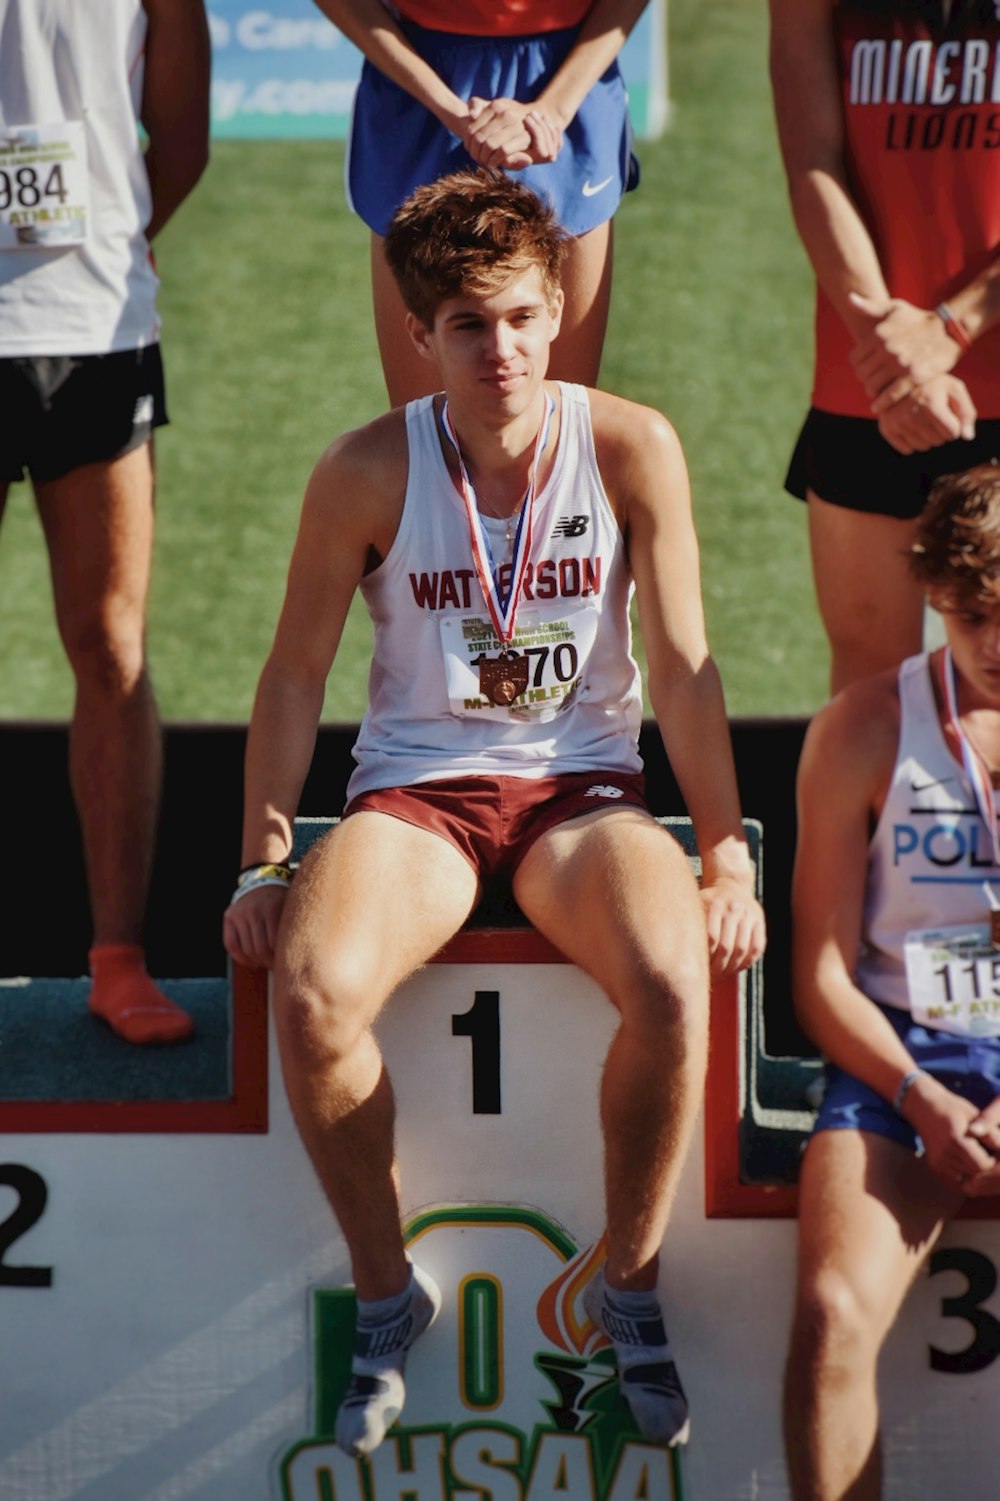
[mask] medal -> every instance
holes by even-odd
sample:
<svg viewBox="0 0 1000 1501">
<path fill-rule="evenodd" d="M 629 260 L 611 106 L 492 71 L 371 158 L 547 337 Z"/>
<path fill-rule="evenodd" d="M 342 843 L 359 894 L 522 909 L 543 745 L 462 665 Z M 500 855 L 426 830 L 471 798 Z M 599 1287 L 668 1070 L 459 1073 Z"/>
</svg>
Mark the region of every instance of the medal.
<svg viewBox="0 0 1000 1501">
<path fill-rule="evenodd" d="M 477 576 L 494 631 L 501 644 L 501 654 L 494 659 L 483 654 L 478 658 L 480 690 L 490 703 L 499 708 L 508 707 L 528 689 L 529 665 L 527 657 L 511 652 L 509 646 L 514 634 L 516 613 L 530 556 L 532 537 L 532 516 L 538 464 L 546 445 L 555 403 L 546 393 L 544 415 L 539 427 L 527 487 L 517 520 L 510 570 L 510 584 L 505 593 L 501 588 L 499 571 L 494 562 L 489 539 L 446 403 L 441 414 L 442 427 L 457 456 L 461 483 L 461 491 L 470 531 L 470 543 Z"/>
<path fill-rule="evenodd" d="M 507 707 L 527 690 L 529 682 L 529 668 L 528 657 L 504 651 L 497 657 L 490 657 L 483 653 L 478 659 L 480 692 L 497 707 Z"/>
</svg>

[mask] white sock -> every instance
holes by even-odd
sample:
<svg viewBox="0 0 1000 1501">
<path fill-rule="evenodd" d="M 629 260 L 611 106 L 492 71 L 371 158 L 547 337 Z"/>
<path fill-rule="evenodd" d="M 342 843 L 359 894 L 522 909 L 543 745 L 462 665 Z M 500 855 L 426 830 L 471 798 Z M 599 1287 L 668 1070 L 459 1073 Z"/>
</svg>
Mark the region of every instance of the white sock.
<svg viewBox="0 0 1000 1501">
<path fill-rule="evenodd" d="M 669 1445 L 682 1444 L 687 1441 L 690 1426 L 686 1399 L 671 1353 L 656 1292 L 631 1292 L 608 1288 L 603 1271 L 598 1273 L 584 1291 L 583 1302 L 591 1318 L 612 1342 L 618 1369 L 620 1390 L 641 1433 L 653 1442 Z"/>
<path fill-rule="evenodd" d="M 409 1284 L 403 1291 L 387 1299 L 368 1301 L 359 1299 L 351 1380 L 336 1417 L 335 1442 L 351 1456 L 370 1453 L 381 1443 L 389 1426 L 398 1418 L 405 1400 L 404 1372 L 406 1356 L 413 1343 L 433 1323 L 441 1304 L 440 1290 L 426 1272 L 411 1264 Z"/>
</svg>

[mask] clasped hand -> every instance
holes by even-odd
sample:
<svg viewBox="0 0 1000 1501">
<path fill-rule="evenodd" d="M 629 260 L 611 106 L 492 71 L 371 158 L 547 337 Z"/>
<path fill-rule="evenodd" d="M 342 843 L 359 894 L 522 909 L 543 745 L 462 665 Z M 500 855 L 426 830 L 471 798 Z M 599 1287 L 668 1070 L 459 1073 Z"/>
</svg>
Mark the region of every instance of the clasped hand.
<svg viewBox="0 0 1000 1501">
<path fill-rule="evenodd" d="M 968 1197 L 983 1197 L 1000 1194 L 1000 1096 L 982 1110 L 928 1075 L 920 1075 L 908 1093 L 905 1117 L 922 1139 L 927 1162 L 934 1172 L 958 1185 Z"/>
<path fill-rule="evenodd" d="M 509 170 L 518 170 L 533 164 L 554 161 L 562 147 L 563 131 L 547 112 L 530 103 L 524 103 L 508 98 L 489 100 L 473 97 L 468 104 L 469 112 L 462 141 L 470 156 L 480 165 Z"/>
<path fill-rule="evenodd" d="M 857 342 L 851 356 L 852 364 L 869 397 L 883 437 L 901 454 L 921 452 L 959 438 L 971 439 L 975 434 L 976 409 L 965 383 L 951 372 L 963 352 L 936 312 L 919 308 L 897 297 L 881 302 L 852 293 L 850 301 L 868 322 L 868 330 Z"/>
</svg>

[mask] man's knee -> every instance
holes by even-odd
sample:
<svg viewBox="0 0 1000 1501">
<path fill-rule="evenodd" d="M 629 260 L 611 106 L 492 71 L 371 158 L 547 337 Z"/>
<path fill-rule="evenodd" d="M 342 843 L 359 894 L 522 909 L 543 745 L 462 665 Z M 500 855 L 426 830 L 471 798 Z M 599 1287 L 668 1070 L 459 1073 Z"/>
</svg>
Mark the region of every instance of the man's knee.
<svg viewBox="0 0 1000 1501">
<path fill-rule="evenodd" d="M 126 697 L 132 694 L 144 678 L 146 671 L 145 624 L 143 610 L 136 605 L 96 602 L 78 609 L 70 608 L 61 613 L 59 622 L 61 638 L 76 679 L 108 697 Z"/>
<path fill-rule="evenodd" d="M 683 1045 L 685 1039 L 693 1040 L 701 1036 L 707 1025 L 709 990 L 707 953 L 691 941 L 660 959 L 637 955 L 614 999 L 626 1024 L 642 1031 L 655 1047 L 657 1038 L 672 1049 Z"/>
<path fill-rule="evenodd" d="M 880 1343 L 879 1319 L 862 1291 L 836 1268 L 821 1268 L 812 1276 L 805 1279 L 800 1287 L 795 1312 L 789 1363 L 803 1380 L 811 1375 L 830 1383 L 850 1383 L 862 1378 L 865 1370 L 874 1368 Z"/>
<path fill-rule="evenodd" d="M 298 1050 L 333 1065 L 348 1057 L 369 1029 L 377 1008 L 373 1003 L 374 979 L 367 966 L 348 955 L 317 956 L 297 953 L 294 944 L 279 960 L 274 975 L 274 1005 L 281 1029 L 287 1041 Z"/>
</svg>

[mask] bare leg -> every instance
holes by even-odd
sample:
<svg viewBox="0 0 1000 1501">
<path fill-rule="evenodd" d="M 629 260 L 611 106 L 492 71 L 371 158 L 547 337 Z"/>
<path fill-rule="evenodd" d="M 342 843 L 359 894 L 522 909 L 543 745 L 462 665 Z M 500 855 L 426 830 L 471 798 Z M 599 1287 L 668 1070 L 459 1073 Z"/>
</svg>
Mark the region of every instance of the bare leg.
<svg viewBox="0 0 1000 1501">
<path fill-rule="evenodd" d="M 365 812 L 348 819 L 312 853 L 296 876 L 282 920 L 275 974 L 275 1017 L 287 1090 L 298 1128 L 347 1242 L 359 1298 L 379 1301 L 399 1292 L 407 1282 L 394 1169 L 394 1099 L 371 1026 L 391 992 L 458 930 L 476 902 L 478 883 L 470 866 L 450 844 L 433 834 L 387 815 Z"/>
<path fill-rule="evenodd" d="M 36 485 L 36 496 L 49 550 L 58 625 L 77 684 L 70 745 L 70 775 L 82 830 L 96 944 L 139 942 L 150 880 L 162 771 L 160 728 L 145 657 L 145 617 L 153 533 L 153 466 L 149 445 L 111 462 L 84 466 L 57 480 Z"/>
<path fill-rule="evenodd" d="M 597 382 L 610 305 L 612 261 L 612 225 L 611 220 L 569 243 L 562 279 L 565 301 L 560 334 L 552 348 L 549 376 L 590 386 Z M 419 354 L 404 327 L 405 308 L 397 285 L 385 259 L 383 239 L 373 234 L 371 242 L 372 293 L 376 333 L 390 403 L 393 407 L 441 389 L 436 365 Z"/>
<path fill-rule="evenodd" d="M 841 1130 L 819 1133 L 808 1146 L 799 1186 L 799 1275 L 795 1316 L 785 1378 L 785 1443 L 793 1501 L 878 1501 L 882 1485 L 876 1371 L 879 1350 L 919 1269 L 962 1196 L 933 1175 L 921 1160 L 897 1143 L 868 1133 Z"/>
<path fill-rule="evenodd" d="M 535 842 L 515 876 L 515 894 L 527 916 L 570 957 L 597 980 L 618 1010 L 622 1021 L 606 1058 L 600 1101 L 604 1141 L 608 1257 L 605 1267 L 585 1289 L 583 1301 L 588 1315 L 612 1341 L 621 1391 L 642 1434 L 653 1442 L 671 1445 L 686 1442 L 689 1430 L 688 1408 L 664 1327 L 656 1289 L 659 1253 L 701 1095 L 705 1068 L 709 985 L 705 920 L 695 884 L 679 846 L 647 813 L 626 809 L 593 814 L 561 825 Z"/>
<path fill-rule="evenodd" d="M 49 551 L 58 626 L 75 677 L 76 695 L 70 739 L 70 779 L 80 821 L 94 928 L 90 1006 L 126 1041 L 143 1044 L 181 1041 L 192 1034 L 193 1024 L 187 1014 L 157 988 L 146 972 L 141 937 L 151 873 L 162 776 L 161 730 L 146 664 L 145 613 L 152 551 L 154 480 L 152 444 L 146 444 L 119 459 L 82 466 L 60 479 L 36 484 L 36 497 Z"/>
<path fill-rule="evenodd" d="M 604 1133 L 608 1242 L 607 1281 L 614 1288 L 639 1291 L 656 1286 L 659 1253 L 702 1092 L 705 1069 L 709 987 L 705 922 L 695 883 L 679 845 L 650 817 L 636 810 L 620 809 L 572 820 L 549 832 L 533 845 L 514 878 L 516 899 L 532 922 L 603 988 L 620 1013 L 621 1024 L 609 1050 L 602 1083 L 601 1111 Z"/>
<path fill-rule="evenodd" d="M 383 239 L 374 233 L 371 238 L 371 271 L 373 306 L 376 334 L 390 405 L 395 407 L 442 388 L 436 364 L 419 354 L 405 327 L 406 310 L 397 285 L 385 257 Z"/>
<path fill-rule="evenodd" d="M 391 991 L 459 928 L 478 898 L 478 879 L 464 858 L 444 839 L 386 814 L 362 811 L 344 822 L 311 853 L 296 876 L 281 922 L 274 979 L 275 1018 L 289 1100 L 304 1143 L 349 1247 L 358 1301 L 351 1379 L 337 1415 L 334 1440 L 349 1455 L 371 1454 L 402 1409 L 405 1398 L 404 1371 L 409 1348 L 435 1318 L 441 1295 L 426 1274 L 408 1266 L 403 1248 L 394 1156 L 394 1099 L 371 1027 Z"/>
<path fill-rule="evenodd" d="M 613 222 L 609 220 L 588 233 L 569 242 L 562 275 L 562 284 L 565 300 L 560 333 L 553 346 L 548 373 L 549 377 L 594 387 L 597 383 L 610 310 L 613 252 Z"/>
<path fill-rule="evenodd" d="M 818 603 L 831 648 L 831 690 L 834 694 L 851 682 L 895 665 L 922 649 L 924 591 L 909 572 L 906 557 L 917 523 L 854 511 L 826 503 L 811 492 L 808 497 L 811 548 Z"/>
</svg>

